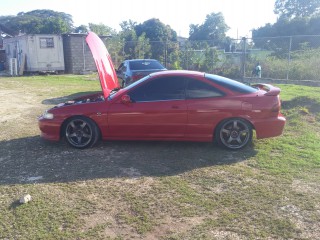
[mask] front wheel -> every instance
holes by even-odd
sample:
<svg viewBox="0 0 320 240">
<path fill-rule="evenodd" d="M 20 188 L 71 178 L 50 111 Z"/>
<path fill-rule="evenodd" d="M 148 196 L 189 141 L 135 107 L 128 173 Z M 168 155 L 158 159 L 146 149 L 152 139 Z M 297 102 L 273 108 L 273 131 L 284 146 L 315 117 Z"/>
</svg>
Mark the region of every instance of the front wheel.
<svg viewBox="0 0 320 240">
<path fill-rule="evenodd" d="M 226 148 L 231 149 L 240 149 L 244 147 L 250 142 L 251 142 L 253 133 L 252 132 L 252 128 L 251 124 L 247 121 L 239 118 L 234 118 L 232 119 L 228 119 L 219 124 L 215 133 L 215 137 L 218 144 Z"/>
<path fill-rule="evenodd" d="M 76 148 L 83 149 L 88 147 L 92 147 L 97 141 L 99 137 L 99 131 L 97 126 L 91 119 L 84 117 L 80 116 L 78 117 L 74 117 L 69 120 L 65 126 L 64 131 L 64 135 L 66 139 L 67 142 L 72 146 Z"/>
</svg>

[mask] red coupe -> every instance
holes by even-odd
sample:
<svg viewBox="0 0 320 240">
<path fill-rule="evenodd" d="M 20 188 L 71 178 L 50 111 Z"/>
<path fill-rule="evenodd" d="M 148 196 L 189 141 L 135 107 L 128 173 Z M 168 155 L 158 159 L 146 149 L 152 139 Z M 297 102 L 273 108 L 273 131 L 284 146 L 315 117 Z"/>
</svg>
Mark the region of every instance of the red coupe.
<svg viewBox="0 0 320 240">
<path fill-rule="evenodd" d="M 279 97 L 280 89 L 271 85 L 263 84 L 249 86 L 233 80 L 219 76 L 205 73 L 190 71 L 166 71 L 153 73 L 120 90 L 115 70 L 108 52 L 103 43 L 97 35 L 91 32 L 87 36 L 86 40 L 91 50 L 97 66 L 102 90 L 101 94 L 87 96 L 61 104 L 46 111 L 38 120 L 42 138 L 57 141 L 64 137 L 71 146 L 78 148 L 85 148 L 93 146 L 98 139 L 109 140 L 150 140 L 215 142 L 229 149 L 239 149 L 245 147 L 252 139 L 254 129 L 258 139 L 278 136 L 282 134 L 286 120 L 280 113 L 281 104 Z"/>
</svg>

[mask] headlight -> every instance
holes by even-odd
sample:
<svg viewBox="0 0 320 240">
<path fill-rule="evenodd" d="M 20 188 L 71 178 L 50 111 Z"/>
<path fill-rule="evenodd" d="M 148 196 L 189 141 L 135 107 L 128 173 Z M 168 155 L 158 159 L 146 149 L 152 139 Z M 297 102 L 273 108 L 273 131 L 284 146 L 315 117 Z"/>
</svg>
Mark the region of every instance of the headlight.
<svg viewBox="0 0 320 240">
<path fill-rule="evenodd" d="M 43 115 L 41 116 L 45 119 L 53 119 L 54 118 L 54 114 L 52 113 L 48 113 L 50 112 L 45 111 Z"/>
</svg>

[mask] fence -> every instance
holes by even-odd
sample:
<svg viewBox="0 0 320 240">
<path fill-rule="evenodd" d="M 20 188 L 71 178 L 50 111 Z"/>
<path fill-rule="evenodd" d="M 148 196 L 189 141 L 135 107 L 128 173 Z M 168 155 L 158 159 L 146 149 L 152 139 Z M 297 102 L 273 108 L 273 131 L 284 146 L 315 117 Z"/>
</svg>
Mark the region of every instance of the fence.
<svg viewBox="0 0 320 240">
<path fill-rule="evenodd" d="M 246 38 L 229 40 L 228 44 L 217 47 L 213 41 L 193 41 L 183 40 L 178 42 L 166 41 L 135 41 L 116 43 L 108 42 L 107 46 L 114 62 L 117 68 L 123 59 L 144 58 L 153 58 L 158 60 L 164 64 L 168 69 L 181 69 L 203 71 L 238 79 L 248 78 L 252 77 L 252 70 L 259 61 L 262 68 L 262 78 L 273 79 L 298 80 L 320 80 L 320 35 L 312 36 L 293 36 L 262 38 Z"/>
</svg>

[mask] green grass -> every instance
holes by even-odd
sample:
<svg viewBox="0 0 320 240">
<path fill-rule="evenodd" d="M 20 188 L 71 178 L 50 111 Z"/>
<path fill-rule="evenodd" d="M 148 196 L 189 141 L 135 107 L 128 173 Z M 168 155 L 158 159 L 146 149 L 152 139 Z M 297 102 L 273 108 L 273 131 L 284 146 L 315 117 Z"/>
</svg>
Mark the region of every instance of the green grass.
<svg viewBox="0 0 320 240">
<path fill-rule="evenodd" d="M 320 142 L 320 88 L 290 85 L 281 85 L 282 112 L 288 120 L 283 135 L 276 138 L 254 140 L 252 145 L 240 151 L 228 151 L 206 143 L 146 142 L 104 142 L 91 149 L 78 151 L 62 143 L 50 143 L 40 139 L 36 116 L 59 100 L 73 97 L 82 94 L 101 90 L 96 75 L 84 76 L 60 75 L 11 78 L 0 78 L 0 112 L 2 116 L 0 130 L 0 239 L 267 239 L 320 239 L 320 204 Z M 27 192 L 32 196 L 32 201 L 22 205 L 18 203 L 18 199 Z M 35 180 L 31 177 L 41 177 Z"/>
</svg>

